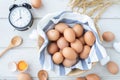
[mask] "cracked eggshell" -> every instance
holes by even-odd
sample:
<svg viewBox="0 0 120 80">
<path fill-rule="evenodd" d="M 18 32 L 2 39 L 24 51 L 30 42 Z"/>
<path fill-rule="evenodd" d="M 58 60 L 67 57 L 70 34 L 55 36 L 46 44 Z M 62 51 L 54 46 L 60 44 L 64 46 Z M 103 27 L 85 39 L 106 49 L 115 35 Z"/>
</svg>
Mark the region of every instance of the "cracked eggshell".
<svg viewBox="0 0 120 80">
<path fill-rule="evenodd" d="M 15 72 L 17 69 L 17 64 L 14 62 L 9 62 L 8 64 L 8 68 L 11 72 Z"/>
<path fill-rule="evenodd" d="M 29 35 L 29 38 L 33 40 L 36 40 L 38 38 L 38 34 L 37 30 L 33 30 Z"/>
</svg>

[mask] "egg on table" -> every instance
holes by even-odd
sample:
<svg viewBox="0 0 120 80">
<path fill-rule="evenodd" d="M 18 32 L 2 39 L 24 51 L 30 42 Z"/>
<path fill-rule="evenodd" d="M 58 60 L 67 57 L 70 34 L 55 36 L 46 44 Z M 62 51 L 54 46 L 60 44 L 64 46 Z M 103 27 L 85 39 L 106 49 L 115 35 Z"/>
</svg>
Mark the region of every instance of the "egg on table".
<svg viewBox="0 0 120 80">
<path fill-rule="evenodd" d="M 18 73 L 17 80 L 32 80 L 31 76 L 29 74 L 25 73 L 20 73 L 19 75 Z"/>
<path fill-rule="evenodd" d="M 107 32 L 104 32 L 102 36 L 104 41 L 109 42 L 113 41 L 115 39 L 115 35 L 111 32 L 109 31 L 105 31 Z"/>
<path fill-rule="evenodd" d="M 31 3 L 34 8 L 40 8 L 42 4 L 41 0 L 31 0 Z"/>
<path fill-rule="evenodd" d="M 87 80 L 101 80 L 99 76 L 97 74 L 91 73 L 93 74 L 88 74 L 86 77 Z"/>
<path fill-rule="evenodd" d="M 86 80 L 86 78 L 84 77 L 80 77 L 76 78 L 76 80 Z"/>
<path fill-rule="evenodd" d="M 109 72 L 113 74 L 117 74 L 119 72 L 119 68 L 117 64 L 115 62 L 111 61 L 107 63 L 107 68 Z"/>
</svg>

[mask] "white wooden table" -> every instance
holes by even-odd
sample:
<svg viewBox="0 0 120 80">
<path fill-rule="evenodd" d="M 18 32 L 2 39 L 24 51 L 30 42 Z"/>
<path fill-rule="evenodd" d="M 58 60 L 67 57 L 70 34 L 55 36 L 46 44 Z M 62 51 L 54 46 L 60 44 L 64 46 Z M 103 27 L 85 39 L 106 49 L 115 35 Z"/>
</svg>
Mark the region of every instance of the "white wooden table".
<svg viewBox="0 0 120 80">
<path fill-rule="evenodd" d="M 39 54 L 37 53 L 36 42 L 36 41 L 28 39 L 30 38 L 28 37 L 32 30 L 35 29 L 38 22 L 42 17 L 48 13 L 57 11 L 68 10 L 67 4 L 69 0 L 43 0 L 43 4 L 42 8 L 38 9 L 32 9 L 32 10 L 34 17 L 34 22 L 32 27 L 30 30 L 23 32 L 16 31 L 9 23 L 8 20 L 8 15 L 9 11 L 8 9 L 11 4 L 13 4 L 13 0 L 0 0 L 0 53 L 9 43 L 11 38 L 16 35 L 20 35 L 23 39 L 24 40 L 22 45 L 19 47 L 11 50 L 7 53 L 1 58 L 0 59 L 0 80 L 16 80 L 16 75 L 17 77 L 18 72 L 13 72 L 15 73 L 10 72 L 8 68 L 8 63 L 14 61 L 24 60 L 28 62 L 29 63 L 29 67 L 28 72 L 32 76 L 34 80 L 38 80 L 37 77 L 37 73 L 40 69 L 39 58 Z M 120 5 L 115 5 L 111 7 L 103 14 L 103 15 L 100 21 L 99 20 L 99 24 L 101 28 L 101 33 L 103 33 L 105 31 L 113 31 L 111 32 L 115 33 L 116 39 L 116 41 L 120 41 Z M 102 79 L 103 80 L 120 80 L 120 72 L 116 75 L 112 75 L 107 71 L 106 67 L 102 66 L 99 64 L 97 64 L 93 69 L 83 74 L 75 76 L 70 77 L 64 76 L 56 76 L 54 72 L 49 71 L 49 80 L 76 80 L 74 79 L 78 76 L 83 76 L 90 73 L 96 73 L 100 75 Z M 111 58 L 111 60 L 115 61 L 119 66 L 120 68 L 120 53 L 118 53 L 112 48 L 107 48 L 106 46 L 106 49 Z M 19 0 L 15 3 L 19 3 L 28 2 L 29 4 L 29 0 Z"/>
</svg>

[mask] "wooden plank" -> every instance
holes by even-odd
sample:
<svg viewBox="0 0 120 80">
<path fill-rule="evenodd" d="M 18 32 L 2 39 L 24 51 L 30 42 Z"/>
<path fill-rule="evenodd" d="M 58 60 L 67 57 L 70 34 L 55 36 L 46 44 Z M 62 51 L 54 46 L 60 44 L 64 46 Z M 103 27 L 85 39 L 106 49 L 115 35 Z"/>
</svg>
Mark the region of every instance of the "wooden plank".
<svg viewBox="0 0 120 80">
<path fill-rule="evenodd" d="M 119 36 L 120 30 L 119 32 L 120 28 L 119 26 L 120 24 L 120 19 L 101 19 L 98 23 L 98 25 L 101 31 L 101 34 L 106 31 L 110 31 L 114 33 L 115 35 L 115 41 L 120 41 L 120 34 Z"/>
<path fill-rule="evenodd" d="M 20 60 L 25 60 L 29 65 L 28 71 L 27 72 L 31 73 L 32 76 L 36 76 L 37 72 L 37 70 L 38 72 L 40 68 L 39 59 L 39 55 L 36 49 L 32 48 L 26 49 L 28 48 L 23 48 L 25 49 L 15 49 L 11 50 L 5 54 L 5 55 L 0 58 L 0 77 L 3 76 L 13 77 L 11 76 L 15 77 L 18 73 L 18 71 L 13 73 L 9 71 L 11 70 L 8 69 L 8 63 L 11 62 L 15 61 L 16 63 Z M 2 48 L 1 50 L 0 48 L 0 52 L 4 49 Z"/>
<path fill-rule="evenodd" d="M 23 43 L 21 47 L 36 47 L 37 43 L 35 40 L 31 40 L 29 37 L 29 36 L 34 28 L 35 30 L 38 22 L 38 20 L 35 20 L 32 27 L 28 30 L 26 31 L 21 32 L 14 29 L 10 24 L 7 19 L 0 19 L 0 22 L 2 26 L 0 28 L 0 37 L 1 39 L 0 44 L 1 46 L 6 47 L 9 43 L 12 37 L 16 35 L 18 35 L 22 37 L 23 39 Z"/>
<path fill-rule="evenodd" d="M 29 67 L 27 71 L 25 72 L 29 73 L 32 77 L 37 77 L 37 75 L 38 71 L 42 69 L 39 61 L 39 54 L 37 49 L 35 48 L 22 48 L 20 49 L 14 49 L 9 51 L 4 55 L 0 58 L 0 80 L 1 78 L 1 77 L 5 77 L 5 76 L 9 78 L 10 77 L 16 78 L 14 77 L 18 76 L 16 75 L 19 74 L 19 71 L 13 72 L 13 73 L 9 70 L 8 66 L 9 62 L 16 62 L 16 63 L 21 60 L 25 60 L 29 65 Z M 54 76 L 58 77 L 58 76 L 54 74 L 56 73 L 52 71 L 48 71 L 48 73 L 50 76 L 51 77 L 56 77 Z M 0 48 L 0 53 L 3 49 L 4 48 Z"/>
<path fill-rule="evenodd" d="M 11 38 L 15 35 L 19 35 L 23 37 L 24 43 L 19 47 L 15 49 L 11 50 L 7 53 L 1 58 L 0 59 L 0 80 L 16 80 L 16 77 L 19 72 L 18 71 L 14 73 L 10 72 L 8 68 L 8 63 L 13 61 L 17 62 L 20 60 L 24 60 L 28 62 L 30 66 L 27 72 L 28 73 L 32 76 L 34 80 L 38 80 L 37 77 L 37 73 L 41 68 L 39 62 L 39 54 L 37 49 L 36 48 L 36 41 L 32 40 L 29 39 L 29 35 L 33 29 L 36 29 L 37 24 L 41 17 L 42 17 L 49 13 L 53 12 L 66 10 L 70 10 L 68 6 L 65 4 L 67 4 L 69 0 L 41 0 L 43 1 L 43 5 L 42 8 L 38 9 L 32 9 L 32 12 L 34 16 L 35 20 L 33 25 L 31 29 L 27 31 L 23 32 L 15 31 L 9 23 L 7 18 L 8 18 L 9 11 L 8 9 L 11 4 L 13 4 L 13 0 L 9 0 L 5 1 L 6 0 L 0 0 L 0 10 L 1 8 L 0 15 L 0 26 L 1 24 L 0 31 L 0 52 L 8 45 Z M 120 37 L 119 33 L 120 27 L 119 28 L 120 22 L 120 5 L 115 5 L 111 7 L 103 14 L 101 21 L 100 19 L 99 24 L 101 30 L 101 34 L 106 31 L 111 31 L 115 34 L 116 38 L 115 41 L 120 41 Z M 108 72 L 105 66 L 100 66 L 102 65 L 98 64 L 96 66 L 91 69 L 91 70 L 80 75 L 72 76 L 74 77 L 63 76 L 59 76 L 57 75 L 53 72 L 52 71 L 48 71 L 49 76 L 49 80 L 74 80 L 79 76 L 84 76 L 91 73 L 95 73 L 99 75 L 102 79 L 103 80 L 119 80 L 120 78 L 120 71 L 117 75 L 113 75 Z M 112 45 L 111 43 L 108 47 L 108 43 L 105 43 L 104 47 L 105 45 L 108 54 L 111 58 L 111 60 L 116 62 L 119 66 L 120 69 L 120 54 L 115 51 L 112 47 Z M 26 2 L 30 3 L 29 0 L 17 0 L 16 4 L 17 3 L 22 3 Z"/>
<path fill-rule="evenodd" d="M 43 6 L 39 9 L 34 9 L 34 8 L 31 10 L 35 18 L 40 18 L 46 15 L 46 14 L 60 11 L 71 10 L 69 6 L 68 5 L 69 0 L 56 0 L 58 1 L 54 0 L 49 0 L 51 1 L 47 0 L 42 0 Z M 8 18 L 9 10 L 9 6 L 12 5 L 14 0 L 7 0 L 9 1 L 0 0 L 0 11 L 1 9 L 0 14 L 0 18 Z M 120 14 L 119 16 L 120 12 L 120 5 L 115 5 L 111 7 L 103 14 L 102 18 L 120 18 Z M 16 3 L 17 4 L 21 4 L 25 2 L 31 3 L 30 2 L 30 0 L 17 0 Z"/>
</svg>

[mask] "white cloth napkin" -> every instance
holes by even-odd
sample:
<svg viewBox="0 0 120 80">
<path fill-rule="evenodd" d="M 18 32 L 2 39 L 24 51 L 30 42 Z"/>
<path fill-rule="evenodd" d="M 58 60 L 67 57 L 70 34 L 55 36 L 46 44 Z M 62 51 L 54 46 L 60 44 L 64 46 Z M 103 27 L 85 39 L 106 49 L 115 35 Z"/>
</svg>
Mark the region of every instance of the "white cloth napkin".
<svg viewBox="0 0 120 80">
<path fill-rule="evenodd" d="M 47 70 L 51 70 L 55 72 L 57 73 L 55 74 L 62 75 L 66 75 L 73 69 L 77 68 L 81 70 L 90 70 L 92 68 L 92 64 L 93 62 L 97 62 L 107 57 L 106 50 L 102 47 L 104 46 L 101 46 L 100 42 L 96 29 L 94 25 L 94 23 L 91 18 L 86 15 L 79 14 L 74 12 L 66 11 L 62 12 L 60 12 L 52 13 L 47 15 L 39 21 L 38 25 L 37 26 L 37 30 L 39 35 L 41 35 L 44 39 L 45 41 L 39 51 L 40 57 L 39 59 L 43 69 Z M 47 50 L 47 46 L 49 42 L 47 36 L 46 37 L 46 32 L 50 29 L 52 29 L 54 24 L 60 23 L 58 22 L 63 22 L 71 26 L 78 23 L 78 24 L 82 24 L 85 30 L 89 30 L 93 32 L 96 38 L 96 42 L 95 43 L 92 47 L 88 58 L 84 60 L 79 60 L 77 64 L 69 68 L 67 68 L 62 65 L 58 65 L 54 64 L 51 58 L 51 56 L 48 52 Z"/>
</svg>

